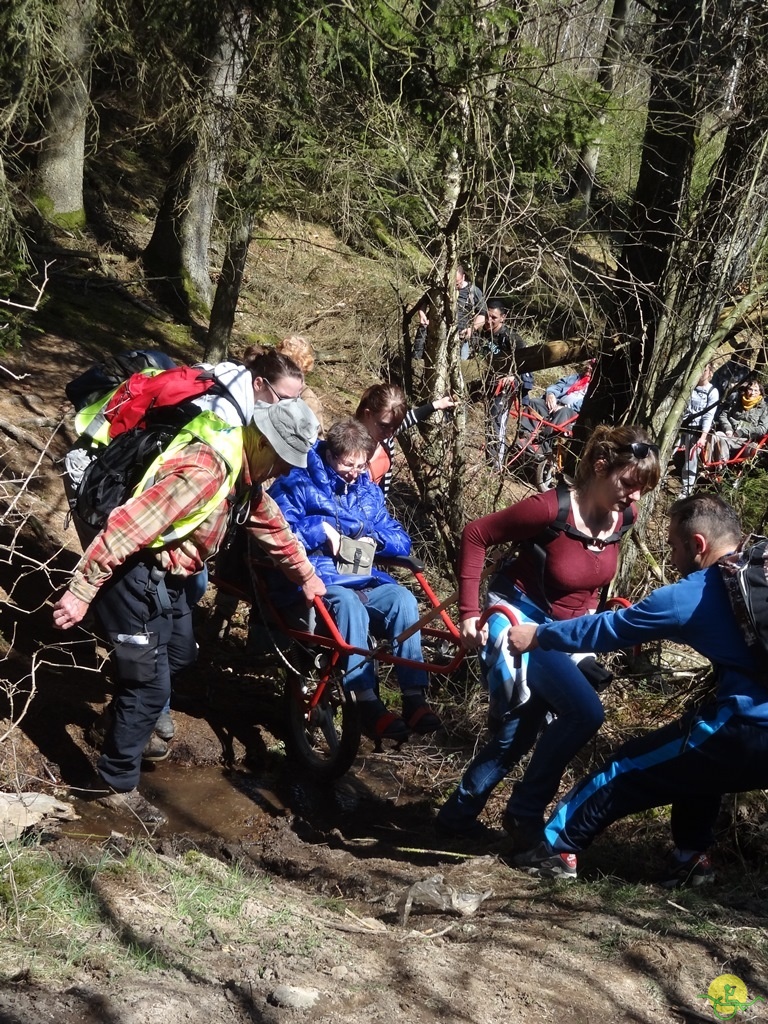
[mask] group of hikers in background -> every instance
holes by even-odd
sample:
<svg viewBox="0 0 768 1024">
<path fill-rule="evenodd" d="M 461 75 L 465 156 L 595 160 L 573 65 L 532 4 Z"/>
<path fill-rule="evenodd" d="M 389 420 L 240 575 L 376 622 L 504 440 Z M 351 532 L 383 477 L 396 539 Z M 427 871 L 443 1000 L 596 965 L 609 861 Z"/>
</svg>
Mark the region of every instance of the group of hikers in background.
<svg viewBox="0 0 768 1024">
<path fill-rule="evenodd" d="M 539 396 L 534 393 L 535 381 L 532 372 L 518 372 L 515 356 L 529 344 L 511 325 L 508 299 L 496 297 L 486 300 L 481 288 L 469 279 L 465 265 L 459 264 L 456 271 L 456 298 L 455 323 L 461 361 L 476 357 L 482 370 L 482 388 L 488 416 L 485 450 L 487 464 L 502 473 L 523 455 L 540 461 L 549 450 L 553 433 L 572 434 L 591 381 L 595 360 L 586 360 L 572 372 L 549 384 Z M 682 421 L 679 444 L 682 496 L 692 494 L 702 462 L 718 471 L 712 475 L 718 479 L 732 462 L 739 464 L 760 454 L 768 434 L 768 405 L 763 384 L 749 365 L 750 347 L 740 346 L 716 370 L 712 363 L 705 366 L 687 404 Z M 418 321 L 412 348 L 413 359 L 423 360 L 428 324 L 427 295 L 413 307 Z M 516 404 L 518 417 L 513 457 L 509 458 L 507 437 L 511 410 Z"/>
<path fill-rule="evenodd" d="M 697 480 L 701 461 L 715 470 L 715 476 L 721 478 L 728 465 L 759 461 L 768 435 L 768 404 L 765 400 L 765 387 L 744 359 L 745 350 L 739 350 L 715 371 L 711 363 L 705 366 L 692 392 L 683 415 L 679 448 L 682 453 L 682 495 L 686 496 L 692 493 Z"/>
</svg>

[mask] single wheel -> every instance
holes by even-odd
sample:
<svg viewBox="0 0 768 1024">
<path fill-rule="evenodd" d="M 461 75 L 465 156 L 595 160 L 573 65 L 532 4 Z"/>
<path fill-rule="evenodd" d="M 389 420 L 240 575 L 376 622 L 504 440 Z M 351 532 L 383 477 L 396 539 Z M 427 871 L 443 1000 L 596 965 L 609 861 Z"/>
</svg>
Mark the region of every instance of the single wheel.
<svg viewBox="0 0 768 1024">
<path fill-rule="evenodd" d="M 286 680 L 284 691 L 288 724 L 286 743 L 289 755 L 319 778 L 333 779 L 344 775 L 353 763 L 360 745 L 361 731 L 359 712 L 353 696 L 345 693 L 340 680 L 330 679 L 319 702 L 310 710 L 308 706 L 308 699 L 314 692 L 317 683 L 309 677 L 291 677 Z"/>
<path fill-rule="evenodd" d="M 545 492 L 557 486 L 557 469 L 555 461 L 553 457 L 548 457 L 535 465 L 535 481 L 537 488 L 540 492 Z"/>
</svg>

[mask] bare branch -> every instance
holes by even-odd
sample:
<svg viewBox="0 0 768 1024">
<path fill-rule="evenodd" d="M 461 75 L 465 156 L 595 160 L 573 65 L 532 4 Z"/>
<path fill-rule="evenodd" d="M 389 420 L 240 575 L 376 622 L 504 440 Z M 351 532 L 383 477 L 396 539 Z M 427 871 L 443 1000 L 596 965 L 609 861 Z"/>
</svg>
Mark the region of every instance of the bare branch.
<svg viewBox="0 0 768 1024">
<path fill-rule="evenodd" d="M 0 369 L 13 379 L 18 381 L 23 380 L 30 376 L 30 374 L 26 374 L 18 375 L 14 373 L 4 365 L 0 364 Z"/>
<path fill-rule="evenodd" d="M 39 305 L 48 283 L 48 268 L 56 261 L 46 261 L 43 270 L 43 279 L 37 290 L 37 295 L 34 304 L 28 305 L 17 303 L 9 299 L 0 299 L 0 304 L 13 308 L 34 312 L 38 310 Z"/>
</svg>

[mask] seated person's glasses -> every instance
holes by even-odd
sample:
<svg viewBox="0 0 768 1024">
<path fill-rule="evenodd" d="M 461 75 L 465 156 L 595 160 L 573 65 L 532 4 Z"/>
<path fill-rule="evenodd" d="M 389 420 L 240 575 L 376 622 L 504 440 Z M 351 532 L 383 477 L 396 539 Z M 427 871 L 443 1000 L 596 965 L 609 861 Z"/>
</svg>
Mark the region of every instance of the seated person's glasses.
<svg viewBox="0 0 768 1024">
<path fill-rule="evenodd" d="M 359 474 L 365 471 L 368 467 L 367 461 L 363 462 L 353 462 L 345 460 L 343 461 L 337 459 L 333 459 L 334 467 L 339 471 Z"/>
</svg>

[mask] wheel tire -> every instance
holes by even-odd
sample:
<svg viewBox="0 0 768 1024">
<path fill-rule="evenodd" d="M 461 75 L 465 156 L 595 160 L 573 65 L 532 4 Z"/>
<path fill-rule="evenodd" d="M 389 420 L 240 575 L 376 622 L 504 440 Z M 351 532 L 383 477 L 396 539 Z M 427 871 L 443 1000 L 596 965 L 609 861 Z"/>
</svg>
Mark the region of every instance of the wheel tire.
<svg viewBox="0 0 768 1024">
<path fill-rule="evenodd" d="M 552 458 L 546 458 L 535 465 L 535 481 L 537 488 L 540 492 L 546 492 L 556 487 L 557 483 L 557 474 L 555 462 Z"/>
<path fill-rule="evenodd" d="M 286 680 L 284 691 L 288 729 L 286 744 L 289 755 L 318 778 L 335 779 L 345 774 L 352 765 L 359 750 L 361 731 L 359 711 L 353 696 L 344 693 L 340 680 L 329 680 L 323 697 L 307 717 L 306 705 L 297 695 L 304 689 L 311 693 L 317 684 L 310 678 L 305 677 Z"/>
</svg>

